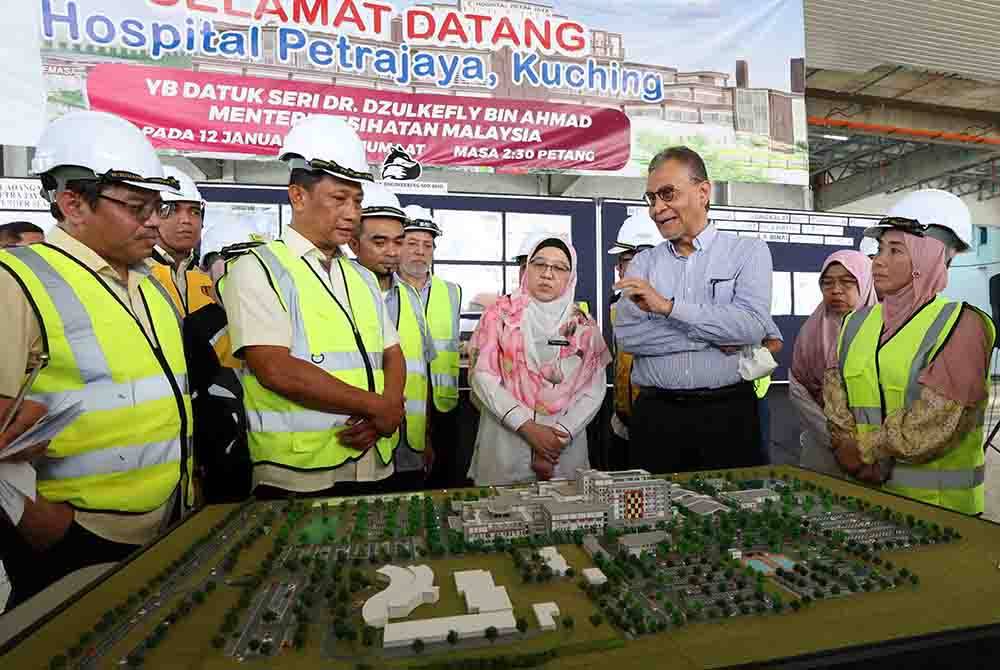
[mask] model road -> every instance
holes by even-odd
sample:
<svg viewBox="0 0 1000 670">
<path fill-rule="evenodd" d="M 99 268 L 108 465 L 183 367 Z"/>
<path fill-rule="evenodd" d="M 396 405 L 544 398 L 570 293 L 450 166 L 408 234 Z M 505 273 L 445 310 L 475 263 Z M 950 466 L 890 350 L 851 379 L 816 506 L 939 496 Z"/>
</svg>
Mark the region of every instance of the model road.
<svg viewBox="0 0 1000 670">
<path fill-rule="evenodd" d="M 103 658 L 135 628 L 151 617 L 177 592 L 181 590 L 180 585 L 184 578 L 198 569 L 227 542 L 235 538 L 235 534 L 245 529 L 251 508 L 247 507 L 219 532 L 212 535 L 210 540 L 197 548 L 190 558 L 167 578 L 159 590 L 137 606 L 138 611 L 144 611 L 143 615 L 136 615 L 118 622 L 95 643 L 89 650 L 85 650 L 84 657 L 80 659 L 76 667 L 80 670 L 90 670 L 96 667 L 98 662 Z"/>
</svg>

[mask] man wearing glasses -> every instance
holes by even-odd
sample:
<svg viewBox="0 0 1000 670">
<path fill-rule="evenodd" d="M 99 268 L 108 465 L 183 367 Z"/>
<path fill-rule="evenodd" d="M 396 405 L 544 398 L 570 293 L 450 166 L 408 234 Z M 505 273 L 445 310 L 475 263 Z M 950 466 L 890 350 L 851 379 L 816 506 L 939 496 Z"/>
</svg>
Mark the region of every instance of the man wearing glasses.
<svg viewBox="0 0 1000 670">
<path fill-rule="evenodd" d="M 37 496 L 21 500 L 17 508 L 0 516 L 0 552 L 13 586 L 13 606 L 70 572 L 92 564 L 118 561 L 159 534 L 177 510 L 191 506 L 189 445 L 190 411 L 181 328 L 170 298 L 159 283 L 151 279 L 146 261 L 156 245 L 160 193 L 180 186 L 165 176 L 152 146 L 136 127 L 110 114 L 86 111 L 70 113 L 53 122 L 42 135 L 32 164 L 58 223 L 47 242 L 0 252 L 0 307 L 4 316 L 4 345 L 0 353 L 0 424 L 13 415 L 12 423 L 0 436 L 0 462 L 31 462 L 37 474 Z M 9 443 L 45 414 L 78 405 L 81 413 L 53 440 L 5 457 Z M 27 383 L 27 400 L 15 402 Z M 25 369 L 41 370 L 25 379 Z"/>
<path fill-rule="evenodd" d="M 718 231 L 709 220 L 711 186 L 703 160 L 697 153 L 683 146 L 662 150 L 650 163 L 645 196 L 651 216 L 666 243 L 640 254 L 631 262 L 625 278 L 614 286 L 624 293 L 616 308 L 615 333 L 620 349 L 635 355 L 631 381 L 643 389 L 634 405 L 630 433 L 632 444 L 629 466 L 659 473 L 756 465 L 761 462 L 760 429 L 754 386 L 740 377 L 737 352 L 743 345 L 760 345 L 770 318 L 772 258 L 765 242 Z"/>
<path fill-rule="evenodd" d="M 164 174 L 177 179 L 180 185 L 180 194 L 162 194 L 164 206 L 158 214 L 159 242 L 153 254 L 153 274 L 169 292 L 180 314 L 184 317 L 213 302 L 211 277 L 199 270 L 195 256 L 201 242 L 206 204 L 193 180 L 179 169 L 165 165 Z"/>
</svg>

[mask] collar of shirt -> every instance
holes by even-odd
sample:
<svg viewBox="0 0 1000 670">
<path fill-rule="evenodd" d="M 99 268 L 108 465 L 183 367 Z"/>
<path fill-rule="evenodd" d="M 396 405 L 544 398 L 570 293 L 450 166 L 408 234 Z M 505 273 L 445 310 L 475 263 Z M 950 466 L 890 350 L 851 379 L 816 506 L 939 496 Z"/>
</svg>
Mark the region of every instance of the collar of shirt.
<svg viewBox="0 0 1000 670">
<path fill-rule="evenodd" d="M 147 266 L 152 267 L 156 264 L 160 264 L 169 266 L 175 278 L 188 272 L 193 267 L 195 251 L 192 249 L 188 254 L 178 265 L 175 270 L 174 265 L 176 259 L 163 247 L 157 244 L 154 248 L 153 256 L 147 260 Z"/>
<path fill-rule="evenodd" d="M 394 273 L 394 282 L 404 282 L 411 286 L 421 298 L 421 302 L 426 306 L 428 300 L 430 289 L 432 282 L 432 275 L 428 274 L 423 286 L 419 288 L 415 287 L 404 279 L 398 273 Z"/>
<path fill-rule="evenodd" d="M 102 257 L 92 249 L 70 235 L 60 227 L 55 227 L 47 237 L 48 243 L 66 252 L 92 271 L 105 278 L 114 281 L 122 286 L 126 285 L 130 288 L 149 275 L 149 266 L 144 262 L 136 264 L 128 269 L 128 282 L 123 282 L 117 271 Z"/>
<path fill-rule="evenodd" d="M 694 248 L 696 253 L 708 249 L 716 238 L 718 232 L 714 223 L 710 222 L 693 241 Z M 672 242 L 666 245 L 672 255 L 676 258 L 681 259 L 686 258 L 677 252 Z"/>
<path fill-rule="evenodd" d="M 300 257 L 310 257 L 322 261 L 326 261 L 326 255 L 313 244 L 313 243 L 292 227 L 289 227 L 284 229 L 281 239 L 295 256 Z M 336 257 L 343 254 L 338 249 L 338 253 Z"/>
</svg>

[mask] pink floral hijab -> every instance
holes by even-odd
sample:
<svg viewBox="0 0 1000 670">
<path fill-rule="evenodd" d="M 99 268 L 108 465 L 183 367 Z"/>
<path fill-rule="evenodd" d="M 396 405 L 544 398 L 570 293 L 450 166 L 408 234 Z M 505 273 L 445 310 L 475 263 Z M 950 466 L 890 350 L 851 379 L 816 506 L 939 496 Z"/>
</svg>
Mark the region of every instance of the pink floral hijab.
<svg viewBox="0 0 1000 670">
<path fill-rule="evenodd" d="M 595 374 L 602 374 L 611 357 L 599 328 L 594 320 L 579 310 L 574 301 L 577 276 L 577 259 L 575 249 L 565 236 L 548 236 L 539 239 L 532 249 L 529 260 L 550 240 L 559 240 L 570 253 L 571 272 L 564 294 L 547 304 L 533 298 L 522 284 L 512 295 L 502 297 L 484 312 L 470 342 L 471 365 L 473 370 L 499 378 L 503 387 L 525 406 L 541 415 L 557 415 L 571 404 L 576 395 L 591 384 Z"/>
</svg>

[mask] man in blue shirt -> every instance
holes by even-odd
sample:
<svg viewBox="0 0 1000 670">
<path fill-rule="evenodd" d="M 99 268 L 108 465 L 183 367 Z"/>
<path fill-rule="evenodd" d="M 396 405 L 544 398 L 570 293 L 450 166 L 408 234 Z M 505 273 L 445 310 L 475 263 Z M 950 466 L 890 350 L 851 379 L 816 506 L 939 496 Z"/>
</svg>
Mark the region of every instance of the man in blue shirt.
<svg viewBox="0 0 1000 670">
<path fill-rule="evenodd" d="M 753 385 L 739 377 L 738 352 L 741 345 L 759 345 L 765 336 L 771 305 L 772 258 L 765 241 L 718 231 L 708 218 L 712 188 L 702 158 L 687 147 L 672 147 L 659 152 L 650 163 L 645 196 L 653 220 L 667 243 L 638 255 L 629 267 L 626 278 L 615 285 L 625 296 L 618 304 L 614 326 L 619 347 L 635 356 L 631 381 L 643 389 L 633 408 L 631 466 L 659 473 L 756 465 L 761 462 L 760 427 Z"/>
</svg>

